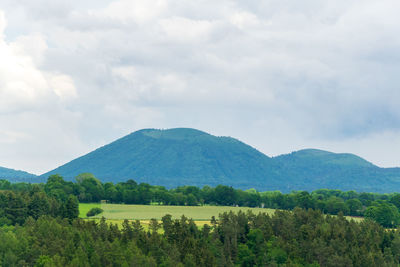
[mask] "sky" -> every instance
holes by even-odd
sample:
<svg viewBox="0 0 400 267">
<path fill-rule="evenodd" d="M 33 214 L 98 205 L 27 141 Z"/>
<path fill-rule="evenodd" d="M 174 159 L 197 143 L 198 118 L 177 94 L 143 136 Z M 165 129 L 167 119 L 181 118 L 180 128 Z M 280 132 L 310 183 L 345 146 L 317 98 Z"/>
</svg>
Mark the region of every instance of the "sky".
<svg viewBox="0 0 400 267">
<path fill-rule="evenodd" d="M 299 1 L 277 0 L 253 1 L 213 0 L 118 0 L 114 1 L 104 0 L 1 0 L 0 6 L 0 166 L 41 174 L 138 129 L 187 127 L 199 129 L 218 136 L 232 136 L 256 148 L 270 157 L 306 148 L 316 148 L 337 152 L 354 153 L 382 167 L 400 166 L 400 18 L 400 0 L 341 0 L 331 1 L 309 0 Z"/>
</svg>

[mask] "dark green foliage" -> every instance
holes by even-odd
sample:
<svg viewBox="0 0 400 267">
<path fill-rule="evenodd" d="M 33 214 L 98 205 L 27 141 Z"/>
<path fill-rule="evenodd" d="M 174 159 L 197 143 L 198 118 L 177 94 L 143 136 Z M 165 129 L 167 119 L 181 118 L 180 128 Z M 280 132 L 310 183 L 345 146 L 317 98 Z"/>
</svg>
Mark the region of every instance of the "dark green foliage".
<svg viewBox="0 0 400 267">
<path fill-rule="evenodd" d="M 159 223 L 153 220 L 152 229 L 144 230 L 139 221 L 125 221 L 120 229 L 112 224 L 107 224 L 103 219 L 98 223 L 77 219 L 72 221 L 43 216 L 36 220 L 28 219 L 23 226 L 0 228 L 0 260 L 3 266 L 283 266 L 331 267 L 342 266 L 398 266 L 400 257 L 400 233 L 396 231 L 386 231 L 380 226 L 370 221 L 358 223 L 347 220 L 341 216 L 326 216 L 315 210 L 296 209 L 292 212 L 278 211 L 273 215 L 245 213 L 224 213 L 211 227 L 206 225 L 200 230 L 191 220 L 184 217 L 173 220 L 167 214 L 162 220 L 163 234 L 158 231 Z"/>
<path fill-rule="evenodd" d="M 71 220 L 79 217 L 79 203 L 77 197 L 70 194 L 66 202 L 62 204 L 64 205 L 62 207 L 63 213 L 63 217 Z"/>
<path fill-rule="evenodd" d="M 392 204 L 385 202 L 377 202 L 367 208 L 364 214 L 366 218 L 372 219 L 380 224 L 385 227 L 395 227 L 399 224 L 400 218 L 399 212 L 397 208 L 397 207 Z"/>
<path fill-rule="evenodd" d="M 51 196 L 62 201 L 66 201 L 68 197 L 68 195 L 72 194 L 76 195 L 77 191 L 76 190 L 77 187 L 71 182 L 67 182 L 59 175 L 52 175 L 48 178 L 47 182 L 44 187 L 45 192 L 50 196 Z"/>
<path fill-rule="evenodd" d="M 103 209 L 96 207 L 95 207 L 91 209 L 87 212 L 86 216 L 89 217 L 95 216 L 102 213 L 103 211 Z"/>
<path fill-rule="evenodd" d="M 100 181 L 96 178 L 95 178 L 93 174 L 88 173 L 84 173 L 82 174 L 81 174 L 76 177 L 77 185 L 79 186 L 80 192 L 79 196 L 78 196 L 80 201 L 87 202 L 98 202 L 102 199 L 104 198 L 104 189 Z"/>
<path fill-rule="evenodd" d="M 51 176 L 46 184 L 33 185 L 25 184 L 10 184 L 0 181 L 0 185 L 9 190 L 0 191 L 0 262 L 2 266 L 273 266 L 398 266 L 400 259 L 400 232 L 386 229 L 371 220 L 373 220 L 386 227 L 396 226 L 399 221 L 399 214 L 396 206 L 397 194 L 378 194 L 322 189 L 310 193 L 302 191 L 285 194 L 278 192 L 258 192 L 254 190 L 242 191 L 226 186 L 200 188 L 189 186 L 168 190 L 163 187 L 137 183 L 132 180 L 115 185 L 111 183 L 102 184 L 93 176 L 86 174 L 77 179 L 78 183 L 66 182 L 59 176 Z M 219 219 L 211 218 L 211 226 L 206 225 L 200 230 L 190 218 L 172 219 L 171 215 L 164 216 L 160 222 L 151 219 L 148 230 L 144 230 L 139 220 L 131 222 L 125 220 L 120 228 L 101 219 L 99 223 L 78 219 L 78 198 L 84 192 L 102 192 L 111 199 L 130 199 L 141 202 L 148 202 L 152 200 L 184 202 L 188 205 L 206 203 L 230 204 L 243 203 L 294 209 L 290 211 L 277 210 L 274 215 L 233 212 L 220 214 Z M 343 212 L 362 214 L 371 219 L 358 223 L 343 218 Z M 324 215 L 329 212 L 338 216 Z M 296 205 L 310 209 L 299 209 Z"/>
<path fill-rule="evenodd" d="M 77 218 L 79 214 L 79 204 L 76 197 L 71 194 L 65 202 L 63 202 L 53 197 L 48 196 L 44 191 L 34 187 L 31 191 L 0 191 L 0 225 L 14 225 L 18 224 L 21 225 L 25 223 L 28 218 L 37 219 L 42 216 L 47 215 L 55 217 L 59 217 L 73 219 Z"/>
<path fill-rule="evenodd" d="M 0 180 L 0 189 L 7 189 L 11 200 L 14 193 L 28 193 L 32 200 L 27 204 L 16 201 L 11 201 L 10 207 L 6 208 L 10 214 L 14 213 L 17 218 L 25 210 L 29 210 L 27 215 L 37 218 L 50 210 L 52 214 L 60 214 L 64 217 L 72 219 L 77 216 L 78 202 L 76 198 L 80 198 L 80 202 L 90 202 L 104 200 L 110 203 L 143 204 L 180 205 L 194 206 L 207 204 L 216 205 L 259 207 L 291 210 L 297 207 L 318 209 L 327 214 L 336 215 L 340 213 L 353 216 L 365 216 L 387 227 L 397 226 L 400 221 L 400 217 L 397 206 L 399 194 L 358 193 L 354 191 L 343 192 L 339 190 L 319 189 L 310 193 L 306 191 L 296 191 L 286 194 L 276 191 L 259 192 L 254 189 L 244 191 L 227 186 L 219 185 L 215 188 L 207 186 L 200 188 L 193 186 L 183 186 L 168 190 L 161 186 L 154 186 L 144 183 L 137 184 L 133 179 L 118 184 L 108 183 L 103 184 L 91 174 L 84 174 L 77 177 L 77 183 L 64 181 L 60 175 L 51 175 L 46 184 L 31 184 L 19 183 L 11 184 Z M 10 218 L 4 217 L 0 223 L 7 224 Z M 16 219 L 12 219 L 15 224 Z"/>
</svg>

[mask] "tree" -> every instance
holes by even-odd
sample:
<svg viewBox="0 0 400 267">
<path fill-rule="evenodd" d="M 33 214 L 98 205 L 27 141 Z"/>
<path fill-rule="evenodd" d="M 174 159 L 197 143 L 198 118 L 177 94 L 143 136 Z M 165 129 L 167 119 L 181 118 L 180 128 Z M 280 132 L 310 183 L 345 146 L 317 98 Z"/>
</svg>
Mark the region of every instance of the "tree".
<svg viewBox="0 0 400 267">
<path fill-rule="evenodd" d="M 373 220 L 385 227 L 394 227 L 398 225 L 400 220 L 400 215 L 396 207 L 392 204 L 390 204 L 386 202 L 382 202 L 378 203 L 374 203 L 374 205 L 367 208 L 365 212 L 365 217 Z"/>
<path fill-rule="evenodd" d="M 101 182 L 92 174 L 90 173 L 82 173 L 76 177 L 76 180 L 78 184 L 83 190 L 79 197 L 81 201 L 90 202 L 99 202 L 104 196 L 104 189 Z"/>
<path fill-rule="evenodd" d="M 67 199 L 69 194 L 73 194 L 73 183 L 71 183 L 64 181 L 62 176 L 61 176 L 57 174 L 55 175 L 50 175 L 44 188 L 46 193 L 50 196 L 52 196 L 59 200 L 64 201 L 68 200 Z"/>
<path fill-rule="evenodd" d="M 95 207 L 91 209 L 87 212 L 86 216 L 89 217 L 91 217 L 102 213 L 103 211 L 104 210 L 98 207 Z"/>
<path fill-rule="evenodd" d="M 50 213 L 50 205 L 47 197 L 44 192 L 40 192 L 34 194 L 28 206 L 28 212 L 29 216 L 31 216 L 36 219 L 43 215 L 46 215 Z"/>
<path fill-rule="evenodd" d="M 348 206 L 350 215 L 354 216 L 359 215 L 360 215 L 362 207 L 362 204 L 360 200 L 356 199 L 350 199 L 346 201 L 346 205 Z"/>
<path fill-rule="evenodd" d="M 63 213 L 64 213 L 64 217 L 69 219 L 71 220 L 79 217 L 79 203 L 77 198 L 75 197 L 77 196 L 69 195 L 67 202 L 65 203 Z"/>
<path fill-rule="evenodd" d="M 400 208 L 400 194 L 397 193 L 395 194 L 390 198 L 390 202 L 395 205 L 399 210 Z"/>
<path fill-rule="evenodd" d="M 223 205 L 232 205 L 236 203 L 237 201 L 236 193 L 234 189 L 231 187 L 226 186 L 222 185 L 218 185 L 215 189 L 215 199 L 216 203 Z"/>
</svg>

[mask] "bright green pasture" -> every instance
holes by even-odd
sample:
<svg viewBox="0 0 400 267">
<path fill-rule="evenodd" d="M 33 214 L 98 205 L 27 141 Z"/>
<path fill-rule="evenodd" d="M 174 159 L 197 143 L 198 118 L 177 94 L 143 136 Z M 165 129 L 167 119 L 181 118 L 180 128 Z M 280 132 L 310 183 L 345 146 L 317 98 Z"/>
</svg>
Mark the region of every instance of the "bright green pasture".
<svg viewBox="0 0 400 267">
<path fill-rule="evenodd" d="M 154 218 L 160 220 L 164 215 L 169 214 L 175 219 L 179 218 L 183 215 L 194 220 L 197 224 L 201 225 L 209 222 L 212 216 L 216 216 L 217 220 L 220 213 L 232 211 L 236 213 L 240 210 L 244 212 L 250 210 L 256 214 L 263 212 L 272 215 L 275 210 L 273 209 L 223 206 L 174 206 L 152 205 L 138 205 L 95 203 L 80 203 L 79 206 L 81 218 L 86 218 L 86 214 L 92 207 L 100 207 L 105 211 L 97 216 L 90 217 L 94 219 L 104 217 L 109 221 L 119 224 L 125 219 L 132 220 L 140 220 L 144 223 L 148 223 L 148 220 Z M 359 222 L 363 218 L 346 216 L 349 219 L 353 219 Z"/>
<path fill-rule="evenodd" d="M 95 207 L 101 207 L 101 204 L 99 203 L 80 203 L 79 206 L 79 217 L 82 218 L 86 218 L 86 215 L 89 210 Z"/>
<path fill-rule="evenodd" d="M 274 209 L 251 208 L 245 207 L 213 206 L 175 206 L 141 205 L 111 204 L 103 204 L 81 203 L 79 207 L 80 209 L 80 218 L 86 218 L 86 214 L 92 207 L 97 207 L 103 208 L 104 212 L 92 218 L 99 218 L 104 217 L 110 220 L 121 220 L 125 219 L 132 220 L 148 220 L 154 218 L 160 220 L 164 215 L 169 214 L 174 218 L 179 218 L 183 215 L 196 221 L 209 221 L 213 215 L 217 218 L 220 213 L 232 211 L 237 212 L 240 210 L 244 212 L 250 210 L 254 213 L 264 212 L 270 214 L 274 213 Z"/>
</svg>

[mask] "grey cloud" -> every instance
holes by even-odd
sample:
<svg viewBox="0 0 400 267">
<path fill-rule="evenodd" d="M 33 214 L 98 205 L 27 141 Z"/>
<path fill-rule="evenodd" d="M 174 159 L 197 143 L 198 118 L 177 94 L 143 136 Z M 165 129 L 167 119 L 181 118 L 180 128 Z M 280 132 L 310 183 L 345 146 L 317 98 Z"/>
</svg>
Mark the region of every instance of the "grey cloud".
<svg viewBox="0 0 400 267">
<path fill-rule="evenodd" d="M 23 2 L 7 1 L 3 7 L 8 23 L 5 33 L 7 42 L 11 42 L 19 37 L 35 33 L 44 37 L 47 47 L 43 52 L 41 63 L 33 66 L 38 71 L 71 78 L 76 90 L 76 97 L 62 102 L 54 95 L 36 102 L 35 116 L 45 117 L 40 127 L 56 127 L 60 133 L 71 123 L 75 126 L 48 145 L 63 149 L 59 142 L 76 142 L 76 147 L 59 152 L 66 160 L 129 132 L 144 127 L 168 128 L 177 126 L 196 127 L 220 135 L 237 136 L 270 155 L 316 145 L 328 148 L 343 147 L 353 141 L 370 139 L 377 143 L 400 131 L 399 80 L 399 18 L 395 11 L 399 5 L 395 0 L 371 1 L 337 1 L 331 3 L 312 0 L 298 2 L 277 0 L 263 1 L 155 1 L 152 5 L 147 1 L 92 1 L 88 2 L 35 0 Z M 44 146 L 47 141 L 27 123 L 26 127 L 17 129 L 15 125 L 9 125 L 9 132 L 31 133 L 37 144 L 36 148 Z M 373 157 L 373 148 L 369 151 L 358 149 L 355 144 L 351 149 L 368 157 Z M 40 167 L 46 165 L 46 154 L 43 150 Z M 53 106 L 58 112 L 45 112 L 47 106 Z M 396 164 L 388 159 L 382 164 Z M 9 123 L 3 118 L 0 123 Z M 24 125 L 26 119 L 19 118 Z"/>
</svg>

